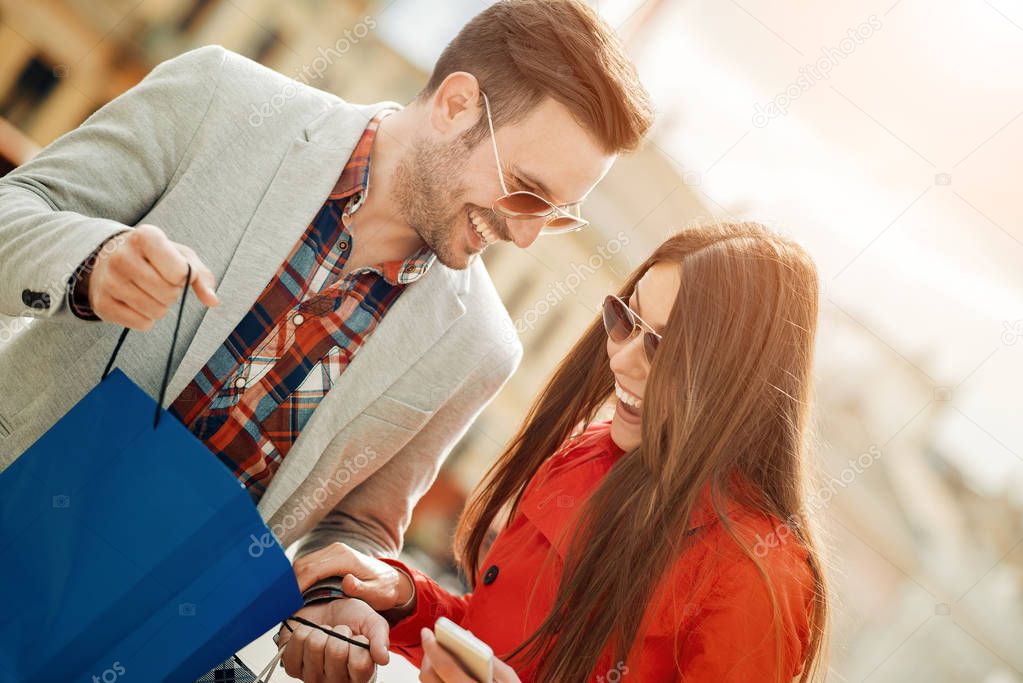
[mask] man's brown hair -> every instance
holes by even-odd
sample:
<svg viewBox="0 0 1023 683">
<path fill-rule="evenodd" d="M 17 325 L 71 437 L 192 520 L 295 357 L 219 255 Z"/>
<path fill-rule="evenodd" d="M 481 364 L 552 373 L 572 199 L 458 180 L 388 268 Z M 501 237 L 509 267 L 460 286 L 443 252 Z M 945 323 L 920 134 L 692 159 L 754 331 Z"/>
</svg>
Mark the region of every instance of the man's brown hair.
<svg viewBox="0 0 1023 683">
<path fill-rule="evenodd" d="M 447 46 L 438 60 L 428 83 L 418 97 L 424 99 L 432 95 L 449 74 L 461 71 L 473 74 L 489 98 L 496 127 L 521 120 L 547 96 L 565 105 L 582 126 L 588 130 L 608 154 L 631 151 L 637 147 L 652 124 L 653 113 L 648 94 L 640 82 L 634 66 L 614 31 L 591 7 L 581 0 L 501 0 L 474 17 Z M 487 134 L 487 125 L 484 117 L 466 136 L 473 145 Z"/>
</svg>

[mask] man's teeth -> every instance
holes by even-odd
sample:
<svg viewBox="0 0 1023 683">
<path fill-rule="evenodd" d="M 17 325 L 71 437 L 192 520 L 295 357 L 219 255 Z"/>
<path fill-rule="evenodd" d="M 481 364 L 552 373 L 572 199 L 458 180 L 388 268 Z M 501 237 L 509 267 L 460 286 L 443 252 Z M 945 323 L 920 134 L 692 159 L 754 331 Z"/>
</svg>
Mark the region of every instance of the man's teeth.
<svg viewBox="0 0 1023 683">
<path fill-rule="evenodd" d="M 616 396 L 623 402 L 629 406 L 637 410 L 642 407 L 643 401 L 632 394 L 625 391 L 616 381 L 615 388 Z"/>
<path fill-rule="evenodd" d="M 469 216 L 476 233 L 480 236 L 483 241 L 485 246 L 498 241 L 498 236 L 482 218 L 474 211 L 469 211 Z"/>
</svg>

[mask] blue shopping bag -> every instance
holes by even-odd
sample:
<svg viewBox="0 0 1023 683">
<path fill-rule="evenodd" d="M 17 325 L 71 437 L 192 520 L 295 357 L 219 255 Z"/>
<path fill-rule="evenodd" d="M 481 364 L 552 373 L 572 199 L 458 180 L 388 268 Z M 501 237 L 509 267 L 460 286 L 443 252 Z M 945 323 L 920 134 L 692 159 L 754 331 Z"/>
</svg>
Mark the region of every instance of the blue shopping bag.
<svg viewBox="0 0 1023 683">
<path fill-rule="evenodd" d="M 128 330 L 124 329 L 99 384 L 0 475 L 0 681 L 35 682 L 50 681 L 117 682 L 193 681 L 303 606 L 291 565 L 269 532 L 247 492 L 223 464 L 187 428 L 161 408 L 171 367 L 169 357 L 158 404 L 118 369 L 110 370 Z"/>
</svg>

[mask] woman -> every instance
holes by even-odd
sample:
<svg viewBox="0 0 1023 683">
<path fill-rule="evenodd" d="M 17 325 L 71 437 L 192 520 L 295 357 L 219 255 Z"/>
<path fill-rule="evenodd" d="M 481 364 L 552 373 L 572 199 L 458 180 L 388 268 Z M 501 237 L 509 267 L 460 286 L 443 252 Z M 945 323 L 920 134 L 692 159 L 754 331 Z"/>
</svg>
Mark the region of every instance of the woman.
<svg viewBox="0 0 1023 683">
<path fill-rule="evenodd" d="M 496 681 L 772 681 L 811 680 L 821 664 L 827 605 L 821 558 L 803 511 L 812 359 L 818 303 L 818 281 L 812 259 L 797 245 L 753 223 L 730 223 L 685 230 L 666 240 L 630 278 L 557 369 L 519 431 L 466 508 L 456 538 L 457 555 L 474 591 L 465 597 L 449 594 L 424 574 L 395 560 L 372 560 L 339 543 L 295 563 L 301 588 L 330 575 L 346 574 L 344 589 L 389 616 L 391 647 L 421 666 L 423 681 L 469 681 L 428 630 L 445 615 L 491 645 L 497 657 Z M 608 400 L 616 400 L 611 420 L 594 420 Z M 500 530 L 487 551 L 483 551 L 495 522 Z"/>
</svg>

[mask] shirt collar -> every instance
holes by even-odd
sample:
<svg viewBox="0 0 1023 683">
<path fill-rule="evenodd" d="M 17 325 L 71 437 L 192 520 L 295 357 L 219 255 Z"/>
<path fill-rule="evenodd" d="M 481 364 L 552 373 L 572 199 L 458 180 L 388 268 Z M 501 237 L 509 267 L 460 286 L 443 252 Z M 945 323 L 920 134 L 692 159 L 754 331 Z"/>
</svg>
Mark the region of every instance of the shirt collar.
<svg viewBox="0 0 1023 683">
<path fill-rule="evenodd" d="M 407 284 L 415 281 L 422 277 L 436 259 L 436 254 L 425 245 L 412 256 L 402 261 L 394 260 L 382 263 L 382 275 L 392 284 Z"/>
<path fill-rule="evenodd" d="M 349 199 L 344 210 L 349 216 L 355 213 L 365 200 L 368 194 L 369 176 L 372 147 L 381 121 L 397 109 L 386 108 L 380 111 L 370 120 L 355 146 L 332 191 L 328 198 L 334 200 Z M 424 246 L 413 255 L 403 260 L 393 260 L 379 264 L 373 268 L 392 284 L 407 284 L 418 280 L 430 267 L 436 259 L 436 255 L 428 246 Z"/>
<path fill-rule="evenodd" d="M 329 195 L 329 199 L 339 199 L 352 197 L 358 193 L 362 195 L 357 200 L 357 204 L 361 204 L 368 191 L 370 160 L 373 143 L 381 121 L 387 116 L 395 111 L 394 109 L 383 109 L 370 120 L 354 148 L 333 189 Z M 349 209 L 353 211 L 359 207 L 355 206 Z"/>
</svg>

